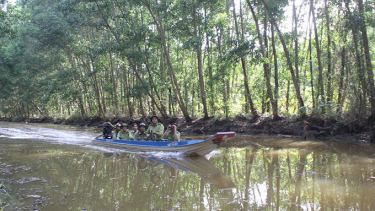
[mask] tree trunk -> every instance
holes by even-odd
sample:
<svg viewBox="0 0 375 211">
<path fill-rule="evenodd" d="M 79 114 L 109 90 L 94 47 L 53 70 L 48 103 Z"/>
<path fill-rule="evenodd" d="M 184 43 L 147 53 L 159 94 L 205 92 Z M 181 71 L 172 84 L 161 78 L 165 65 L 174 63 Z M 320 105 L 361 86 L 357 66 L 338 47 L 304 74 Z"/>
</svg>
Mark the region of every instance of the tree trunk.
<svg viewBox="0 0 375 211">
<path fill-rule="evenodd" d="M 150 90 L 147 91 L 147 92 L 150 97 L 152 101 L 153 116 L 154 115 L 156 115 L 154 107 L 156 106 L 156 107 L 164 118 L 167 118 L 168 116 L 166 112 L 165 107 L 161 102 L 162 107 L 161 109 L 157 103 L 156 103 L 154 95 L 158 96 L 156 89 L 154 94 L 153 91 L 153 89 Z M 142 79 L 137 71 L 135 66 L 129 57 L 128 60 L 128 61 L 131 67 L 132 67 L 135 74 L 135 75 L 138 79 L 141 84 L 146 84 Z M 150 78 L 152 79 L 152 77 L 150 74 Z M 160 98 L 159 99 L 160 101 Z"/>
<path fill-rule="evenodd" d="M 316 104 L 315 101 L 314 84 L 313 81 L 313 71 L 312 54 L 312 43 L 311 28 L 309 28 L 309 53 L 310 59 L 309 57 L 310 69 L 310 79 L 312 94 L 311 93 L 312 99 L 312 104 L 313 104 L 312 106 L 314 109 Z"/>
<path fill-rule="evenodd" d="M 294 32 L 294 39 L 295 57 L 294 59 L 295 65 L 296 76 L 299 82 L 299 66 L 298 45 L 298 37 L 297 24 L 298 22 L 296 13 L 295 0 L 293 0 L 293 14 Z"/>
<path fill-rule="evenodd" d="M 229 112 L 228 110 L 227 101 L 228 101 L 226 84 L 227 84 L 225 76 L 221 75 L 223 76 L 220 76 L 222 80 L 222 84 L 221 88 L 223 97 L 223 107 L 224 113 L 225 113 L 227 117 Z M 219 58 L 223 57 L 222 56 L 221 38 L 222 34 L 221 28 L 218 27 L 217 29 L 218 39 L 218 46 Z M 218 69 L 222 68 L 220 66 L 221 59 L 219 59 L 219 62 L 217 64 L 217 69 Z"/>
<path fill-rule="evenodd" d="M 343 96 L 344 82 L 345 71 L 346 55 L 346 46 L 345 48 L 346 40 L 346 34 L 344 37 L 344 44 L 342 48 L 341 55 L 341 65 L 340 76 L 339 89 L 337 101 L 339 106 L 337 110 L 337 111 L 341 112 L 344 100 Z"/>
<path fill-rule="evenodd" d="M 321 54 L 319 42 L 318 33 L 316 25 L 314 7 L 314 0 L 311 0 L 310 3 L 310 9 L 312 14 L 313 26 L 314 24 L 315 41 L 317 54 L 318 64 L 318 72 L 319 70 L 318 80 L 321 98 L 321 104 L 325 105 L 325 95 L 323 81 L 323 73 L 321 61 Z M 323 105 L 322 108 L 322 113 L 325 113 L 325 110 Z"/>
<path fill-rule="evenodd" d="M 209 103 L 211 108 L 212 114 L 215 115 L 215 111 L 214 106 L 215 108 L 214 91 L 213 85 L 214 83 L 212 67 L 212 59 L 210 49 L 211 47 L 208 38 L 208 34 L 206 38 L 207 42 L 207 47 L 208 63 L 209 81 L 210 92 L 209 92 L 210 94 L 208 95 L 209 99 Z"/>
<path fill-rule="evenodd" d="M 294 37 L 295 59 L 294 57 L 295 63 L 295 68 L 297 80 L 299 81 L 300 77 L 299 76 L 299 59 L 298 42 L 298 33 L 297 29 L 298 23 L 297 17 L 295 4 L 295 0 L 293 0 L 293 11 L 294 29 L 294 33 L 295 39 Z"/>
<path fill-rule="evenodd" d="M 273 119 L 276 120 L 280 119 L 279 115 L 278 114 L 278 94 L 279 90 L 278 75 L 278 66 L 276 48 L 275 44 L 274 29 L 273 24 L 271 24 L 271 29 L 272 43 L 272 47 L 274 59 L 274 75 L 275 85 L 274 94 L 275 96 L 273 100 L 273 106 L 272 104 L 273 114 Z"/>
<path fill-rule="evenodd" d="M 202 102 L 203 106 L 204 118 L 207 119 L 208 117 L 208 113 L 206 101 L 206 97 L 204 81 L 203 72 L 202 59 L 202 55 L 201 44 L 199 44 L 196 49 L 197 53 L 198 70 L 199 80 L 199 84 L 201 95 Z M 197 43 L 199 39 L 197 22 L 196 17 L 196 9 L 197 8 L 193 7 L 193 14 L 194 32 L 194 36 L 196 40 Z"/>
<path fill-rule="evenodd" d="M 167 109 L 164 103 L 163 103 L 158 90 L 155 88 L 151 88 L 151 90 L 154 90 L 156 96 L 159 101 L 160 107 L 161 108 L 158 108 L 163 117 L 165 118 L 169 117 L 167 115 Z M 147 70 L 150 80 L 151 80 L 151 84 L 155 84 L 154 81 L 154 80 L 149 67 L 149 61 L 147 58 L 146 69 Z M 157 103 L 156 102 L 153 96 L 155 95 L 153 94 L 151 94 L 152 98 L 153 98 L 153 102 Z M 138 72 L 137 75 L 139 75 Z M 142 82 L 143 84 L 143 79 Z"/>
<path fill-rule="evenodd" d="M 126 96 L 126 100 L 128 105 L 128 110 L 130 118 L 131 116 L 132 118 L 134 114 L 133 111 L 132 106 L 129 95 L 129 91 L 130 87 L 129 89 L 128 76 L 128 72 L 126 68 L 125 67 L 124 65 L 123 77 L 124 83 L 124 95 Z"/>
<path fill-rule="evenodd" d="M 118 106 L 117 89 L 117 82 L 116 77 L 114 73 L 113 62 L 112 58 L 112 54 L 111 53 L 109 54 L 110 60 L 110 65 L 112 78 L 113 88 L 113 94 L 114 102 L 115 110 L 114 108 L 115 115 L 118 115 Z"/>
<path fill-rule="evenodd" d="M 172 80 L 172 84 L 174 88 L 174 92 L 177 100 L 179 104 L 181 110 L 187 122 L 191 122 L 192 120 L 188 113 L 188 111 L 185 105 L 182 97 L 181 94 L 179 86 L 170 57 L 165 37 L 165 32 L 160 18 L 159 21 L 158 21 L 154 13 L 148 0 L 142 0 L 142 1 L 148 9 L 153 19 L 158 31 L 166 58 Z"/>
<path fill-rule="evenodd" d="M 249 105 L 250 103 L 250 108 L 253 118 L 256 118 L 260 116 L 258 115 L 253 102 L 252 99 L 249 87 L 247 72 L 246 59 L 245 57 L 241 57 L 241 63 L 244 77 L 245 95 L 246 104 L 245 107 L 245 112 L 248 113 L 249 111 Z M 235 4 L 234 0 L 232 0 L 233 6 L 233 15 L 235 24 L 237 40 L 240 40 L 240 35 L 237 21 L 237 17 L 235 9 Z M 242 13 L 242 9 L 240 9 L 241 21 L 241 42 L 245 41 L 244 40 L 244 28 Z M 241 5 L 240 8 L 242 8 Z"/>
<path fill-rule="evenodd" d="M 303 117 L 307 114 L 306 113 L 305 109 L 300 109 L 304 107 L 304 102 L 301 95 L 300 90 L 300 86 L 295 74 L 290 57 L 290 55 L 287 47 L 281 32 L 279 29 L 277 24 L 274 18 L 271 15 L 270 20 L 271 18 L 271 22 L 274 26 L 278 34 L 284 50 L 285 56 L 287 60 L 288 66 L 291 73 L 292 78 L 296 93 L 298 102 L 299 104 L 299 111 Z M 269 12 L 269 7 L 266 1 L 267 0 L 262 0 L 266 10 Z"/>
<path fill-rule="evenodd" d="M 355 47 L 355 51 L 357 66 L 358 75 L 361 82 L 360 85 L 362 85 L 362 92 L 361 92 L 356 96 L 359 96 L 360 99 L 358 100 L 360 101 L 359 106 L 359 113 L 361 113 L 366 110 L 365 109 L 365 108 L 361 106 L 367 104 L 361 101 L 367 99 L 366 98 L 366 85 L 364 71 L 362 65 L 361 53 L 359 49 L 358 42 L 358 26 L 357 24 L 353 24 L 352 31 L 354 46 Z M 345 0 L 345 5 L 347 9 L 347 12 L 351 18 L 354 18 L 352 13 L 350 10 L 349 4 L 347 0 Z"/>
<path fill-rule="evenodd" d="M 244 57 L 241 57 L 241 61 L 244 77 L 245 95 L 245 113 L 247 113 L 249 112 L 249 108 L 250 100 L 249 100 L 251 97 L 249 91 L 248 81 L 246 67 L 246 61 Z M 232 0 L 233 8 L 232 13 L 233 11 L 233 16 L 235 24 L 236 33 L 236 37 L 239 44 L 239 31 L 238 27 L 237 18 L 235 7 L 235 3 L 234 0 Z M 241 15 L 241 24 L 242 22 L 242 13 Z M 244 39 L 240 40 L 243 41 L 243 40 Z M 251 107 L 253 107 L 252 105 Z M 250 95 L 250 98 L 249 97 Z"/>
<path fill-rule="evenodd" d="M 210 90 L 208 96 L 210 108 L 208 110 L 212 111 L 212 114 L 215 115 L 215 108 L 214 110 L 215 102 L 214 97 L 213 82 L 213 78 L 212 63 L 211 48 L 209 36 L 208 29 L 207 31 L 208 26 L 206 24 L 206 48 L 208 59 L 208 65 L 209 80 L 208 84 L 210 88 Z M 206 7 L 205 10 L 205 19 L 207 19 Z"/>
<path fill-rule="evenodd" d="M 266 38 L 263 42 L 263 36 L 260 31 L 260 28 L 257 16 L 256 17 L 255 11 L 249 0 L 247 0 L 248 5 L 250 9 L 256 26 L 256 30 L 258 35 L 259 43 L 262 56 L 264 60 L 263 63 L 264 74 L 266 81 L 267 93 L 267 97 L 272 103 L 272 107 L 276 107 L 277 107 L 274 100 L 273 99 L 272 89 L 270 79 L 271 76 L 270 67 L 266 60 L 267 60 L 268 56 L 265 48 L 267 47 L 267 42 Z M 266 33 L 266 26 L 268 21 L 266 20 L 267 18 L 265 15 L 265 23 L 264 28 Z M 273 108 L 273 112 L 274 111 L 276 110 Z"/>
<path fill-rule="evenodd" d="M 81 113 L 81 117 L 84 117 L 85 115 L 85 111 L 84 104 L 82 96 L 82 92 L 84 93 L 88 92 L 87 91 L 85 87 L 85 85 L 83 82 L 83 88 L 81 87 L 79 77 L 74 77 L 74 79 L 75 87 L 79 87 L 79 90 L 81 90 L 81 92 L 76 91 L 75 97 L 78 98 L 78 105 L 80 109 Z M 70 57 L 69 55 L 69 59 L 72 66 L 72 68 L 79 69 L 77 64 L 76 60 L 72 54 Z"/>
<path fill-rule="evenodd" d="M 328 65 L 327 70 L 327 102 L 329 102 L 333 99 L 332 98 L 333 95 L 331 86 L 332 86 L 331 82 L 332 80 L 331 55 L 331 45 L 330 26 L 330 20 L 328 8 L 328 0 L 325 0 L 325 12 L 326 18 L 327 36 L 327 60 Z"/>
<path fill-rule="evenodd" d="M 289 103 L 290 89 L 290 79 L 288 79 L 287 83 L 287 87 L 286 102 L 286 111 L 289 112 L 289 105 L 290 107 Z"/>
<path fill-rule="evenodd" d="M 93 84 L 96 98 L 98 107 L 98 113 L 99 117 L 104 116 L 104 114 L 102 108 L 100 97 L 100 92 L 97 80 L 96 74 L 93 74 L 92 78 L 93 80 Z M 95 70 L 94 64 L 92 60 L 91 61 L 93 70 Z"/>
<path fill-rule="evenodd" d="M 103 79 L 104 81 L 103 77 L 99 77 L 99 81 L 96 76 L 95 74 L 96 81 L 97 79 L 98 81 L 98 86 L 100 93 L 99 91 L 102 101 L 101 99 L 102 104 L 103 114 L 104 117 L 107 112 L 107 107 L 105 97 L 106 94 L 105 93 Z M 106 73 L 105 78 L 109 78 L 107 74 Z"/>
<path fill-rule="evenodd" d="M 154 100 L 151 100 L 151 107 L 152 115 L 156 115 L 156 104 Z M 154 90 L 152 88 L 150 92 L 151 95 L 149 96 L 154 96 L 154 92 L 153 94 Z"/>
<path fill-rule="evenodd" d="M 34 101 L 31 101 L 31 102 L 38 111 L 44 118 L 45 116 L 45 115 L 42 111 L 36 104 Z"/>
<path fill-rule="evenodd" d="M 97 101 L 98 111 L 98 116 L 101 117 L 102 115 L 104 116 L 100 99 L 100 93 L 97 80 L 96 78 L 96 74 L 93 74 L 91 78 L 93 82 L 94 89 L 95 95 Z M 90 58 L 86 58 L 86 63 L 82 61 L 86 68 L 88 73 L 90 73 L 92 68 L 93 71 L 95 71 L 95 67 L 94 62 L 91 57 Z M 86 31 L 86 35 L 88 40 L 90 39 L 89 33 L 87 29 Z M 88 50 L 91 54 L 91 48 L 89 45 Z"/>
<path fill-rule="evenodd" d="M 367 33 L 366 24 L 364 20 L 364 18 L 365 18 L 363 14 L 364 10 L 363 2 L 362 0 L 358 0 L 358 4 L 360 19 L 360 29 L 362 33 L 362 38 L 365 56 L 366 66 L 368 76 L 370 92 L 370 98 L 371 114 L 371 118 L 375 118 L 375 95 L 374 78 L 371 60 L 369 48 L 369 43 Z"/>
</svg>

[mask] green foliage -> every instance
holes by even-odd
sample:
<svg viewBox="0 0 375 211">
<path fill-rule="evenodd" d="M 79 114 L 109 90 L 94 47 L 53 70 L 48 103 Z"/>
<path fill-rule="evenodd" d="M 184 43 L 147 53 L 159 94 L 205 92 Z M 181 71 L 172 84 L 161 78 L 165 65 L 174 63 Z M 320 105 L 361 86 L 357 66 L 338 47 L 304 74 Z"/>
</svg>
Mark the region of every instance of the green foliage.
<svg viewBox="0 0 375 211">
<path fill-rule="evenodd" d="M 298 25 L 298 35 L 288 27 L 292 22 L 289 17 L 292 2 L 268 0 L 269 14 L 265 9 L 262 1 L 250 1 L 260 25 L 261 34 L 267 33 L 262 40 L 267 41 L 266 56 L 262 55 L 255 23 L 247 1 L 242 1 L 240 12 L 239 2 L 235 2 L 237 29 L 234 20 L 232 2 L 220 0 L 203 1 L 171 0 L 155 1 L 116 0 L 93 1 L 89 0 L 61 1 L 30 0 L 20 2 L 0 12 L 0 115 L 14 116 L 39 115 L 113 115 L 141 115 L 140 102 L 146 115 L 152 112 L 156 103 L 157 113 L 165 112 L 169 115 L 182 115 L 174 91 L 176 85 L 170 71 L 170 65 L 174 68 L 177 84 L 189 112 L 194 116 L 202 114 L 198 76 L 197 48 L 202 50 L 203 74 L 208 107 L 210 115 L 231 116 L 246 112 L 244 76 L 241 58 L 246 58 L 247 78 L 255 108 L 260 112 L 271 99 L 267 94 L 267 85 L 263 64 L 269 65 L 272 95 L 276 90 L 275 68 L 271 38 L 271 17 L 275 18 L 288 48 L 292 66 L 299 65 L 298 81 L 305 103 L 304 107 L 298 108 L 295 90 L 282 44 L 275 30 L 275 49 L 278 62 L 278 98 L 279 114 L 290 115 L 300 112 L 314 113 L 319 108 L 324 108 L 326 115 L 335 115 L 337 111 L 364 114 L 368 109 L 369 86 L 363 54 L 358 61 L 355 52 L 363 52 L 363 44 L 354 40 L 352 29 L 365 22 L 370 44 L 375 40 L 373 6 L 370 0 L 365 2 L 363 15 L 359 14 L 358 5 L 348 1 L 350 13 L 341 1 L 333 1 L 328 8 L 331 19 L 331 42 L 335 44 L 332 53 L 332 90 L 325 97 L 331 96 L 330 102 L 320 101 L 316 50 L 312 47 L 311 73 L 309 53 L 309 32 L 304 18 L 309 16 L 309 1 L 297 5 Z M 316 4 L 315 9 L 323 63 L 323 75 L 328 76 L 327 39 L 324 5 Z M 172 64 L 168 64 L 161 37 L 152 14 L 164 33 L 170 60 Z M 341 52 L 346 49 L 344 68 L 342 73 Z M 196 13 L 197 36 L 194 35 L 194 8 Z M 295 49 L 294 42 L 297 37 L 300 45 Z M 344 93 L 339 100 L 339 89 Z M 310 45 L 315 46 L 314 36 Z M 322 83 L 329 83 L 326 76 Z M 297 49 L 299 53 L 298 58 L 294 55 Z M 358 32 L 357 41 L 362 40 Z"/>
</svg>

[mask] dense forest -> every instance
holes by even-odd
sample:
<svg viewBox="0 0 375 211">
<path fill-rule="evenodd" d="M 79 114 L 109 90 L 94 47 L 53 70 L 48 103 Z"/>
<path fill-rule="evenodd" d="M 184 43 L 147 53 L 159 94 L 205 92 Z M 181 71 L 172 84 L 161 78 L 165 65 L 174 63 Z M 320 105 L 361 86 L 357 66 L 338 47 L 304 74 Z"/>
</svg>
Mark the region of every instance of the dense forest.
<svg viewBox="0 0 375 211">
<path fill-rule="evenodd" d="M 277 119 L 282 116 L 330 115 L 339 117 L 345 115 L 357 118 L 375 117 L 375 91 L 373 70 L 375 66 L 375 0 L 173 0 L 19 0 L 13 3 L 2 0 L 0 14 L 0 117 L 37 117 L 46 116 L 56 118 L 97 116 L 104 117 L 119 116 L 138 117 L 156 114 L 163 117 L 182 116 L 188 121 L 195 117 L 223 116 L 230 117 L 241 115 L 250 118 L 269 116 Z"/>
</svg>

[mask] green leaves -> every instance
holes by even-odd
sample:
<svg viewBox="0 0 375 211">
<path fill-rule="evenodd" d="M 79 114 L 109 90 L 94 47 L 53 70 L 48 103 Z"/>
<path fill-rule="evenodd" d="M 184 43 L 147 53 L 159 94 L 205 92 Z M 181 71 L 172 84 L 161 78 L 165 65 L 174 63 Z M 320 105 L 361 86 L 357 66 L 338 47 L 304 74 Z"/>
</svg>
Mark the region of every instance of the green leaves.
<svg viewBox="0 0 375 211">
<path fill-rule="evenodd" d="M 233 46 L 235 46 L 229 53 L 228 57 L 231 58 L 239 58 L 247 56 L 247 55 L 255 53 L 255 42 L 254 40 L 250 41 L 244 41 L 242 42 L 238 40 L 233 40 L 229 41 L 228 45 Z"/>
<path fill-rule="evenodd" d="M 299 18 L 297 35 L 287 28 L 293 22 L 287 19 L 291 1 L 283 1 L 267 0 L 270 12 L 267 14 L 262 0 L 249 0 L 255 16 L 251 12 L 247 1 L 242 0 L 241 11 L 236 1 L 236 26 L 231 1 L 217 0 L 165 0 L 159 1 L 141 0 L 105 0 L 101 1 L 85 0 L 30 0 L 20 2 L 4 11 L 0 10 L 0 102 L 17 100 L 17 107 L 13 111 L 9 104 L 0 105 L 1 112 L 10 113 L 23 110 L 22 103 L 34 102 L 45 109 L 56 110 L 56 106 L 74 112 L 89 113 L 93 115 L 101 115 L 119 111 L 126 115 L 134 115 L 126 107 L 139 111 L 135 105 L 140 101 L 150 103 L 145 108 L 145 112 L 150 112 L 150 107 L 156 105 L 160 113 L 165 105 L 165 113 L 181 115 L 181 108 L 175 107 L 177 100 L 174 95 L 170 66 L 175 70 L 175 75 L 188 111 L 196 116 L 201 114 L 201 97 L 199 75 L 203 79 L 210 112 L 217 115 L 244 113 L 246 91 L 244 85 L 243 61 L 247 71 L 247 79 L 254 102 L 254 107 L 263 108 L 270 98 L 265 89 L 270 83 L 272 89 L 276 88 L 276 81 L 281 85 L 278 89 L 280 113 L 288 113 L 299 112 L 294 91 L 291 84 L 286 55 L 275 30 L 275 52 L 272 52 L 270 15 L 275 18 L 275 22 L 281 25 L 281 34 L 289 51 L 290 65 L 298 64 L 298 83 L 302 90 L 306 108 L 311 108 L 313 99 L 317 107 L 317 74 L 314 64 L 317 58 L 313 33 L 311 40 L 311 60 L 310 56 L 310 31 L 313 26 L 307 27 L 309 14 L 309 2 L 305 1 L 297 7 L 297 14 Z M 353 28 L 363 24 L 362 17 L 366 25 L 370 43 L 374 42 L 374 33 L 375 21 L 373 15 L 374 6 L 370 0 L 365 2 L 363 15 L 360 15 L 356 4 L 349 2 L 348 9 L 343 1 L 333 1 L 328 10 L 331 18 L 332 68 L 332 89 L 330 107 L 335 109 L 339 89 L 345 94 L 342 107 L 348 110 L 359 99 L 365 111 L 368 93 L 367 76 L 361 77 L 364 67 L 363 46 L 359 32 L 354 40 Z M 315 9 L 319 14 L 316 21 L 322 54 L 323 75 L 327 76 L 327 34 L 322 4 L 315 4 Z M 256 25 L 253 18 L 257 20 L 262 37 L 266 56 L 261 53 Z M 200 55 L 202 73 L 198 75 L 198 52 Z M 269 65 L 268 79 L 266 80 L 263 65 Z M 155 24 L 154 16 L 164 32 L 160 34 Z M 120 106 L 124 96 L 126 100 L 127 106 Z M 295 38 L 299 39 L 299 47 L 294 44 Z M 358 59 L 354 52 L 360 52 Z M 165 43 L 168 59 L 164 50 Z M 278 61 L 275 65 L 275 57 Z M 307 109 L 302 111 L 311 112 Z"/>
</svg>

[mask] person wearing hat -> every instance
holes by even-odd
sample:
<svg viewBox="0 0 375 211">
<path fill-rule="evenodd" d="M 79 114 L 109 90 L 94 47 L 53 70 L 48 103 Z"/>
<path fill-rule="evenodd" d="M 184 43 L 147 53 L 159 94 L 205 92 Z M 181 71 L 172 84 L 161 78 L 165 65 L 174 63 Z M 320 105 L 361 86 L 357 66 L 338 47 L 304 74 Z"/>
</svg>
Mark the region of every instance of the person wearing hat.
<svg viewBox="0 0 375 211">
<path fill-rule="evenodd" d="M 144 123 L 140 123 L 139 128 L 139 129 L 134 135 L 134 140 L 148 140 L 148 134 L 146 132 L 146 124 Z"/>
<path fill-rule="evenodd" d="M 116 139 L 118 134 L 121 130 L 121 125 L 122 124 L 118 123 L 115 125 L 115 129 L 113 133 L 113 138 Z"/>
<path fill-rule="evenodd" d="M 167 141 L 180 141 L 180 132 L 177 131 L 177 126 L 174 124 L 170 125 L 168 125 L 168 127 L 166 131 L 164 132 L 163 137 L 165 139 L 167 139 Z"/>
<path fill-rule="evenodd" d="M 161 123 L 157 122 L 159 121 L 159 118 L 155 115 L 154 115 L 150 117 L 151 123 L 149 126 L 147 130 L 147 134 L 149 135 L 149 139 L 153 140 L 154 141 L 163 141 L 163 137 L 164 127 Z"/>
<path fill-rule="evenodd" d="M 113 133 L 112 132 L 113 126 L 108 118 L 105 123 L 103 125 L 103 135 L 105 139 L 111 139 L 113 137 Z"/>
<path fill-rule="evenodd" d="M 136 140 L 134 139 L 135 135 L 135 134 L 138 130 L 138 125 L 135 123 L 133 123 L 132 126 L 132 130 L 129 130 L 130 136 L 132 139 L 132 140 Z"/>
<path fill-rule="evenodd" d="M 124 123 L 121 125 L 121 129 L 122 129 L 119 133 L 118 132 L 117 139 L 130 140 L 131 140 L 129 135 L 128 126 L 126 123 Z"/>
<path fill-rule="evenodd" d="M 123 118 L 119 118 L 118 121 L 118 122 L 121 126 L 124 122 L 124 119 Z"/>
</svg>

